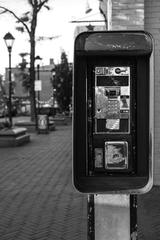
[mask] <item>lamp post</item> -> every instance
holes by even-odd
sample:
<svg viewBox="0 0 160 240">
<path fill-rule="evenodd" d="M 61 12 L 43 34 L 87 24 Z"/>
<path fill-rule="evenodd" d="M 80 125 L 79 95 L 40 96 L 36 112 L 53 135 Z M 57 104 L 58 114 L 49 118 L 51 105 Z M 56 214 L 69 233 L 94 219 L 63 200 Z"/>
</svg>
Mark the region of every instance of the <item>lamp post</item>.
<svg viewBox="0 0 160 240">
<path fill-rule="evenodd" d="M 53 109 L 57 109 L 55 107 L 55 103 L 57 102 L 56 97 L 56 91 L 57 91 L 55 87 L 55 80 L 56 72 L 54 67 L 51 71 L 52 75 L 52 79 L 53 91 Z M 56 112 L 55 113 L 56 115 Z"/>
<path fill-rule="evenodd" d="M 37 63 L 37 80 L 40 81 L 40 61 L 43 59 L 39 56 L 36 56 L 35 59 Z M 40 91 L 37 91 L 38 95 L 37 94 L 38 104 L 38 111 L 36 112 L 40 112 L 39 111 L 40 104 L 39 106 L 40 98 Z"/>
<path fill-rule="evenodd" d="M 9 102 L 8 106 L 9 122 L 11 128 L 12 126 L 12 87 L 11 72 L 11 57 L 12 47 L 15 39 L 12 35 L 12 34 L 8 32 L 8 33 L 5 34 L 4 38 L 3 38 L 7 47 L 9 55 Z"/>
</svg>

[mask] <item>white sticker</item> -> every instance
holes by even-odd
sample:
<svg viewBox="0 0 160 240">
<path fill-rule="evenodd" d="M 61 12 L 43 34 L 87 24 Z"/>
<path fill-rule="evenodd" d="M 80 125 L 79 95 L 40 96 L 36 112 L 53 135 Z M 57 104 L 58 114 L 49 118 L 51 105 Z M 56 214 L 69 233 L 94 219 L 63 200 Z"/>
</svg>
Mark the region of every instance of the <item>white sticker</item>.
<svg viewBox="0 0 160 240">
<path fill-rule="evenodd" d="M 105 168 L 108 169 L 127 169 L 128 167 L 128 143 L 126 142 L 105 142 Z"/>
<path fill-rule="evenodd" d="M 103 166 L 103 149 L 101 148 L 95 148 L 95 168 L 102 168 Z"/>
<path fill-rule="evenodd" d="M 121 91 L 120 95 L 125 95 L 129 96 L 130 95 L 129 91 L 129 87 L 127 86 L 121 86 Z"/>
<path fill-rule="evenodd" d="M 106 121 L 106 129 L 115 130 L 119 130 L 120 126 L 120 119 L 109 119 L 107 120 Z"/>
</svg>

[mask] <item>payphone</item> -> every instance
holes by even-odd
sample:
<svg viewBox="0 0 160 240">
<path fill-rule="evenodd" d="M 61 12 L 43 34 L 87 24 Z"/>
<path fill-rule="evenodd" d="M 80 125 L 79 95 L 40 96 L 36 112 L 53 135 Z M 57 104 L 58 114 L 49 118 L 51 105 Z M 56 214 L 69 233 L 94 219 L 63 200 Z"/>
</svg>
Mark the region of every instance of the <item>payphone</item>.
<svg viewBox="0 0 160 240">
<path fill-rule="evenodd" d="M 75 41 L 74 58 L 74 97 L 73 136 L 73 179 L 75 187 L 81 192 L 92 193 L 118 192 L 127 193 L 142 193 L 147 191 L 152 187 L 153 153 L 153 64 L 152 59 L 153 47 L 152 38 L 149 33 L 142 31 L 112 31 L 110 32 L 85 32 L 78 35 Z"/>
</svg>

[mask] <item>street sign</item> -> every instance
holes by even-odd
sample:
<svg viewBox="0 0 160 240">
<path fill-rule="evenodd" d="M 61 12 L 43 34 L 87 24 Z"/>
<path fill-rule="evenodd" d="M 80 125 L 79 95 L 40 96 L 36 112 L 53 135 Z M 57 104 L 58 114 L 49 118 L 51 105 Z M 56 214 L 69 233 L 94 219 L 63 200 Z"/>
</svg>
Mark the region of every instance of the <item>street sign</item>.
<svg viewBox="0 0 160 240">
<path fill-rule="evenodd" d="M 35 80 L 35 86 L 34 90 L 37 91 L 42 91 L 42 81 L 40 80 Z"/>
</svg>

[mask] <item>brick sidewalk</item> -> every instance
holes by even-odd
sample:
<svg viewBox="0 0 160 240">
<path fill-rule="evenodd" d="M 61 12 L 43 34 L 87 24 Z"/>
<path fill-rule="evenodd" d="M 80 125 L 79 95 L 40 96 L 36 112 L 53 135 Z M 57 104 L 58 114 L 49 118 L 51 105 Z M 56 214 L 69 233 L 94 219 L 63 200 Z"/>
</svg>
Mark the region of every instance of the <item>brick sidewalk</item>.
<svg viewBox="0 0 160 240">
<path fill-rule="evenodd" d="M 139 195 L 138 198 L 138 240 L 160 240 L 160 187 L 156 186 L 154 186 L 150 192 L 143 195 Z"/>
<path fill-rule="evenodd" d="M 65 127 L 60 127 L 55 131 L 48 134 L 39 135 L 33 134 L 31 137 L 31 142 L 27 145 L 15 148 L 1 148 L 0 151 L 0 240 L 71 240 L 85 240 L 87 235 L 87 213 L 86 211 L 87 197 L 75 191 L 75 190 L 72 186 L 72 178 L 71 169 L 72 165 L 71 154 L 72 150 L 71 137 L 71 126 L 67 126 Z"/>
<path fill-rule="evenodd" d="M 24 146 L 13 148 L 0 148 L 0 240 L 87 240 L 87 196 L 76 192 L 72 185 L 72 175 L 71 171 L 72 165 L 71 155 L 72 151 L 71 136 L 71 126 L 61 126 L 55 131 L 42 135 L 32 134 L 30 143 Z M 154 187 L 149 193 L 138 196 L 138 240 L 160 240 L 160 187 Z"/>
</svg>

